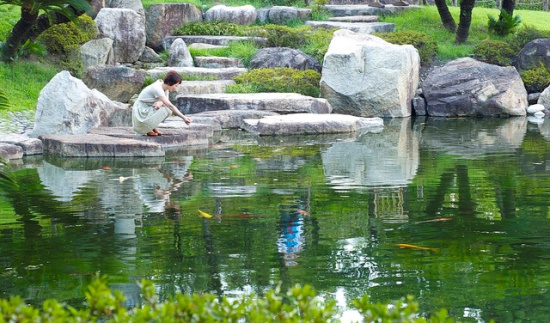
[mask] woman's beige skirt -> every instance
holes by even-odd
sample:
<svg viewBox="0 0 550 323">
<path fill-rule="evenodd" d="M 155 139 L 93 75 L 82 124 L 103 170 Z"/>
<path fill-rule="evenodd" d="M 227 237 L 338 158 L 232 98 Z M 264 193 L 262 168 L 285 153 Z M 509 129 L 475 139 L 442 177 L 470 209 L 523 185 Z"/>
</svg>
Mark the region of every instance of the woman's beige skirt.
<svg viewBox="0 0 550 323">
<path fill-rule="evenodd" d="M 152 105 L 153 104 L 149 105 L 141 101 L 136 101 L 133 107 L 132 115 L 132 119 L 133 129 L 136 134 L 146 134 L 154 129 L 170 115 L 171 111 L 168 107 L 164 106 L 157 110 L 153 110 Z"/>
</svg>

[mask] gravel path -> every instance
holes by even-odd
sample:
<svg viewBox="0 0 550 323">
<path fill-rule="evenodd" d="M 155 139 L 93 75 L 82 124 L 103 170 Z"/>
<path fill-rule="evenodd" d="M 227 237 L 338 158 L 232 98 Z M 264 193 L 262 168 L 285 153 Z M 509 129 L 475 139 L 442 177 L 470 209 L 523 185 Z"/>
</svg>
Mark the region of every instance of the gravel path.
<svg viewBox="0 0 550 323">
<path fill-rule="evenodd" d="M 34 111 L 18 111 L 16 112 L 9 112 L 0 114 L 0 134 L 5 134 L 12 133 L 23 134 L 33 129 L 34 121 Z"/>
</svg>

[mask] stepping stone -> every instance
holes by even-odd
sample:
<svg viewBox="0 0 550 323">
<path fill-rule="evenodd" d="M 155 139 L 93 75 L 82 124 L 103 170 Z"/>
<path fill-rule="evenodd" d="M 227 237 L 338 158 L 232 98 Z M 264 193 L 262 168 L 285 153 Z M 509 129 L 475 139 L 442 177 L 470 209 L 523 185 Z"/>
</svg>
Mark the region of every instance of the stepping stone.
<svg viewBox="0 0 550 323">
<path fill-rule="evenodd" d="M 218 45 L 214 45 L 202 43 L 193 43 L 189 45 L 188 44 L 188 49 L 216 49 L 227 48 L 227 46 Z"/>
<path fill-rule="evenodd" d="M 8 144 L 18 146 L 22 148 L 23 155 L 38 155 L 43 153 L 43 148 L 42 141 L 36 138 L 32 138 L 25 135 L 19 134 L 12 133 L 8 134 L 0 136 L 0 144 Z"/>
<path fill-rule="evenodd" d="M 251 119 L 245 120 L 245 130 L 263 136 L 290 135 L 302 135 L 325 134 L 362 132 L 369 131 L 379 131 L 383 126 L 383 120 L 380 118 L 365 118 L 339 114 L 290 114 L 292 115 L 269 116 L 259 119 Z"/>
<path fill-rule="evenodd" d="M 125 138 L 114 138 L 116 137 L 97 134 L 71 135 L 67 134 L 59 134 L 55 135 L 44 135 L 40 137 L 44 146 L 44 153 L 48 153 L 54 155 L 58 155 L 66 157 L 155 157 L 164 156 L 165 152 L 161 145 L 157 143 Z"/>
<path fill-rule="evenodd" d="M 379 16 L 375 15 L 360 15 L 358 16 L 353 16 L 335 17 L 331 17 L 328 19 L 329 21 L 340 22 L 345 22 L 356 23 L 360 22 L 364 23 L 377 22 L 379 21 Z"/>
<path fill-rule="evenodd" d="M 212 68 L 190 67 L 157 67 L 146 71 L 146 76 L 154 80 L 161 79 L 165 76 L 168 71 L 173 70 L 177 71 L 180 75 L 196 77 L 197 79 L 202 78 L 211 78 L 221 80 L 230 80 L 234 77 L 248 71 L 248 69 L 244 68 L 238 68 L 234 67 L 226 68 Z"/>
<path fill-rule="evenodd" d="M 169 97 L 172 102 L 176 101 L 177 96 L 184 95 L 208 94 L 219 93 L 225 93 L 228 86 L 236 83 L 232 80 L 214 80 L 212 81 L 184 81 L 177 87 L 176 91 L 170 92 Z"/>
<path fill-rule="evenodd" d="M 217 111 L 202 112 L 195 114 L 190 115 L 190 117 L 198 122 L 201 120 L 208 118 L 215 120 L 223 129 L 238 129 L 243 127 L 245 119 L 258 119 L 262 118 L 266 116 L 270 116 L 279 115 L 278 113 L 269 111 L 249 110 L 221 110 Z"/>
<path fill-rule="evenodd" d="M 235 41 L 252 41 L 260 45 L 264 45 L 267 43 L 267 39 L 262 37 L 255 37 L 233 36 L 219 36 L 197 35 L 187 35 L 185 36 L 169 36 L 164 39 L 164 47 L 167 51 L 175 39 L 179 38 L 183 40 L 187 46 L 194 43 L 200 43 L 221 46 L 227 46 L 230 42 Z"/>
<path fill-rule="evenodd" d="M 24 152 L 23 153 L 23 148 L 14 144 L 2 143 L 0 143 L 0 156 L 5 159 L 8 160 L 20 159 L 23 158 Z"/>
<path fill-rule="evenodd" d="M 203 124 L 196 124 L 186 125 L 182 122 L 179 126 L 179 128 L 166 128 L 159 125 L 158 129 L 163 134 L 160 136 L 156 136 L 136 135 L 131 127 L 101 127 L 95 128 L 90 131 L 90 134 L 94 134 L 134 140 L 138 141 L 158 144 L 163 148 L 176 148 L 184 146 L 207 146 L 209 142 L 209 138 L 213 137 L 213 130 L 211 126 Z"/>
<path fill-rule="evenodd" d="M 383 15 L 394 14 L 402 12 L 406 10 L 417 10 L 422 8 L 422 6 L 415 5 L 403 6 L 399 6 L 387 5 L 383 8 L 379 8 L 371 7 L 365 4 L 366 5 L 325 5 L 325 8 L 331 12 L 334 17 L 350 16 L 367 15 L 376 15 L 380 16 Z"/>
<path fill-rule="evenodd" d="M 243 68 L 244 66 L 241 60 L 237 58 L 226 57 L 208 56 L 196 56 L 192 59 L 194 59 L 194 63 L 196 67 L 211 68 L 229 68 L 234 67 L 239 68 Z"/>
<path fill-rule="evenodd" d="M 226 110 L 256 110 L 277 112 L 282 114 L 293 113 L 332 113 L 332 108 L 326 99 L 309 97 L 295 93 L 262 93 L 230 94 L 226 93 L 224 94 L 216 94 L 194 95 L 178 96 L 176 100 L 176 106 L 183 114 L 192 114 L 209 111 Z"/>
<path fill-rule="evenodd" d="M 363 33 L 367 34 L 391 32 L 395 31 L 395 24 L 391 23 L 380 22 L 364 23 L 343 22 L 329 21 L 307 21 L 306 25 L 316 28 L 326 28 L 345 29 L 350 30 L 357 33 Z"/>
</svg>

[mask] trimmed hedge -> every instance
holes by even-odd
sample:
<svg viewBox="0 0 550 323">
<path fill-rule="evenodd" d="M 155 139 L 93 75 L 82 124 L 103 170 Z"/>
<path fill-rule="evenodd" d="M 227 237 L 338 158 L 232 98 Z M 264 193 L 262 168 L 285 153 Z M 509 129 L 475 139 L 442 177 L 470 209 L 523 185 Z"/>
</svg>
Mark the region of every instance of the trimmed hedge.
<svg viewBox="0 0 550 323">
<path fill-rule="evenodd" d="M 228 87 L 228 92 L 238 93 L 249 92 L 258 92 L 299 93 L 303 95 L 314 97 L 319 97 L 320 93 L 319 85 L 321 74 L 313 70 L 307 70 L 303 71 L 290 68 L 263 68 L 259 69 L 253 69 L 246 73 L 241 74 L 233 78 L 237 85 Z"/>
</svg>

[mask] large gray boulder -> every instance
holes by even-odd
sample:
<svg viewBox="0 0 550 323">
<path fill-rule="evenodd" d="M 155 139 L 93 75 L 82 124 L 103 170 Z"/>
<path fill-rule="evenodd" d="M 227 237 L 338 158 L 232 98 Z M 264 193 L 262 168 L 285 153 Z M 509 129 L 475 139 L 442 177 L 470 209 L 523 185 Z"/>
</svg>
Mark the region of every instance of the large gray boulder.
<svg viewBox="0 0 550 323">
<path fill-rule="evenodd" d="M 263 136 L 288 135 L 307 135 L 320 134 L 349 133 L 373 130 L 380 131 L 383 127 L 383 121 L 379 118 L 364 118 L 346 115 L 334 114 L 316 114 L 299 113 L 274 116 L 266 116 L 260 119 L 249 119 L 245 120 L 245 130 Z"/>
<path fill-rule="evenodd" d="M 82 77 L 82 81 L 91 89 L 96 89 L 107 96 L 110 100 L 121 102 L 128 102 L 132 97 L 134 95 L 139 92 L 145 81 L 146 72 L 143 70 L 138 70 L 120 65 L 115 66 L 93 66 L 87 69 Z"/>
<path fill-rule="evenodd" d="M 157 51 L 161 51 L 164 49 L 163 44 L 164 38 L 172 35 L 174 30 L 187 23 L 198 22 L 202 22 L 202 13 L 200 9 L 193 4 L 183 3 L 167 3 L 163 4 L 153 4 L 147 9 L 146 16 L 146 25 L 147 45 Z"/>
<path fill-rule="evenodd" d="M 467 117 L 488 116 L 493 117 L 522 116 L 526 115 L 526 110 L 528 106 L 527 93 L 520 75 L 514 67 L 505 67 L 484 63 L 471 58 L 460 58 L 432 70 L 423 83 L 422 90 L 427 103 L 427 112 L 428 116 L 452 117 Z"/>
<path fill-rule="evenodd" d="M 348 30 L 337 30 L 334 35 L 324 59 L 321 81 L 320 80 L 321 97 L 326 98 L 333 108 L 334 113 L 346 114 L 364 117 L 407 117 L 411 115 L 411 103 L 419 83 L 420 58 L 416 49 L 410 45 L 397 45 L 391 44 L 373 35 L 355 33 Z"/>
<path fill-rule="evenodd" d="M 542 104 L 546 109 L 550 110 L 550 86 L 548 86 L 541 94 L 537 102 L 538 104 Z"/>
<path fill-rule="evenodd" d="M 546 68 L 550 68 L 550 38 L 539 38 L 541 39 L 536 39 L 526 44 L 521 50 L 518 54 L 517 63 L 519 70 L 524 70 L 537 68 L 542 65 L 546 67 Z"/>
<path fill-rule="evenodd" d="M 155 79 L 161 79 L 165 76 L 168 71 L 173 70 L 177 72 L 181 75 L 194 76 L 198 78 L 208 78 L 222 80 L 230 80 L 234 77 L 248 71 L 248 69 L 244 68 L 212 68 L 190 67 L 156 67 L 146 71 L 148 77 Z"/>
<path fill-rule="evenodd" d="M 188 95 L 177 97 L 176 105 L 181 112 L 185 114 L 190 114 L 209 111 L 226 110 L 256 110 L 277 112 L 282 114 L 297 113 L 311 113 L 316 114 L 331 113 L 332 109 L 329 103 L 324 99 L 310 97 L 295 93 L 260 93 L 238 94 L 216 93 L 218 94 Z"/>
<path fill-rule="evenodd" d="M 311 19 L 311 9 L 300 8 L 296 8 L 288 6 L 274 6 L 269 9 L 267 17 L 268 21 L 274 24 L 283 25 L 290 21 L 295 20 L 300 20 L 305 21 Z"/>
<path fill-rule="evenodd" d="M 96 65 L 114 65 L 113 40 L 109 38 L 100 38 L 91 40 L 83 44 L 80 49 L 80 57 L 82 64 L 82 69 L 86 70 L 88 67 Z"/>
<path fill-rule="evenodd" d="M 86 134 L 91 128 L 103 125 L 106 126 L 111 125 L 113 116 L 118 114 L 129 115 L 130 109 L 125 105 L 111 101 L 107 96 L 96 90 L 91 90 L 79 79 L 72 77 L 68 71 L 62 71 L 53 77 L 50 81 L 41 91 L 37 103 L 34 123 L 34 127 L 30 135 L 32 137 L 37 137 L 48 134 Z"/>
<path fill-rule="evenodd" d="M 177 38 L 170 46 L 169 53 L 168 66 L 175 67 L 191 67 L 194 65 L 193 58 L 190 53 L 190 52 L 185 43 L 181 38 Z"/>
<path fill-rule="evenodd" d="M 216 21 L 233 23 L 241 25 L 248 25 L 254 23 L 257 17 L 257 15 L 255 7 L 251 5 L 247 5 L 236 7 L 229 7 L 225 5 L 217 5 L 209 9 L 208 9 L 204 15 L 204 19 L 209 22 L 216 22 Z"/>
<path fill-rule="evenodd" d="M 109 8 L 120 8 L 129 9 L 133 10 L 140 15 L 140 16 L 145 17 L 145 12 L 144 7 L 141 1 L 142 0 L 106 0 L 106 7 Z"/>
<path fill-rule="evenodd" d="M 313 57 L 306 54 L 299 50 L 285 47 L 275 47 L 273 48 L 263 48 L 257 51 L 255 55 L 251 59 L 249 66 L 251 69 L 258 68 L 274 68 L 285 67 L 303 70 L 311 69 L 321 73 L 321 65 L 318 60 Z"/>
<path fill-rule="evenodd" d="M 109 8 L 105 8 L 100 11 L 95 19 L 99 31 L 98 38 L 105 37 L 113 39 L 113 45 L 114 61 L 118 63 L 133 63 L 139 59 L 145 48 L 146 37 L 145 30 L 145 19 L 132 9 Z"/>
</svg>

